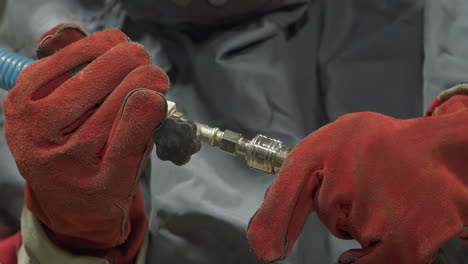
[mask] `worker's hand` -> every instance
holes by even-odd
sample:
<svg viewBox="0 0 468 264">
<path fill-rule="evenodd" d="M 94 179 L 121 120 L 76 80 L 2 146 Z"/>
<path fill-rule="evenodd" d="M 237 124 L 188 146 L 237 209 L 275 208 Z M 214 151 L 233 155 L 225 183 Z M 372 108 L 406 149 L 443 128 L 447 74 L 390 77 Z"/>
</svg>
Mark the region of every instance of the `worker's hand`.
<svg viewBox="0 0 468 264">
<path fill-rule="evenodd" d="M 310 213 L 315 211 L 321 220 L 337 238 L 357 240 L 363 248 L 347 251 L 339 257 L 338 263 L 357 263 L 361 264 L 390 263 L 413 264 L 430 263 L 437 254 L 440 247 L 452 237 L 468 238 L 467 231 L 462 231 L 468 222 L 468 96 L 457 95 L 447 99 L 448 95 L 458 89 L 459 93 L 468 93 L 467 86 L 461 86 L 451 90 L 436 100 L 427 117 L 406 120 L 402 120 L 371 112 L 349 114 L 311 134 L 293 149 L 273 183 L 265 195 L 264 203 L 251 220 L 248 230 L 248 240 L 253 250 L 261 260 L 270 261 L 285 258 L 289 253 Z"/>
<path fill-rule="evenodd" d="M 131 232 L 133 242 L 138 248 L 146 228 L 146 215 L 138 182 L 153 145 L 150 136 L 166 116 L 166 102 L 163 96 L 169 85 L 168 77 L 160 68 L 150 65 L 150 58 L 146 50 L 139 44 L 130 41 L 120 30 L 112 29 L 86 36 L 76 24 L 61 24 L 43 35 L 36 45 L 38 57 L 42 59 L 28 67 L 20 76 L 16 86 L 10 91 L 4 103 L 6 139 L 21 173 L 27 182 L 25 190 L 26 207 L 54 234 L 54 240 L 73 248 L 99 248 L 106 249 L 118 246 L 127 241 Z"/>
</svg>

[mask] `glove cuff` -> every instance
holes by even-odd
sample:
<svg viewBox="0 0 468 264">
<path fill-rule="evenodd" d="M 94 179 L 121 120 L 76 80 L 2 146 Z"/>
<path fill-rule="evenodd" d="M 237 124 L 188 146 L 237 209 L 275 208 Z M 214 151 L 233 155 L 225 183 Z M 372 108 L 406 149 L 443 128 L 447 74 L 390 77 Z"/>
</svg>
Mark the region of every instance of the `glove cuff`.
<svg viewBox="0 0 468 264">
<path fill-rule="evenodd" d="M 113 259 L 113 263 L 134 263 L 138 264 L 143 263 L 146 257 L 148 242 L 148 235 L 146 231 L 143 238 L 142 244 L 137 253 L 137 257 L 131 260 L 127 260 L 111 255 L 109 251 L 105 256 L 101 256 L 98 254 L 82 254 L 70 253 L 57 246 L 59 244 L 53 241 L 48 233 L 49 231 L 40 222 L 28 209 L 24 208 L 22 213 L 21 224 L 23 239 L 20 249 L 14 252 L 18 252 L 18 263 L 29 263 L 29 260 L 34 259 L 40 262 L 44 261 L 50 264 L 72 263 L 85 263 L 92 264 L 103 263 L 103 258 L 109 259 Z"/>
<path fill-rule="evenodd" d="M 108 248 L 103 246 L 101 242 L 90 239 L 83 237 L 71 236 L 75 233 L 80 234 L 79 230 L 70 230 L 68 235 L 58 233 L 51 229 L 48 225 L 47 217 L 42 214 L 41 208 L 36 201 L 26 198 L 26 207 L 24 210 L 29 218 L 33 217 L 36 222 L 41 224 L 41 230 L 52 243 L 59 246 L 63 250 L 77 256 L 91 256 L 115 261 L 120 264 L 133 263 L 137 257 L 143 246 L 147 230 L 147 226 L 148 220 L 142 194 L 141 187 L 138 186 L 127 216 L 126 226 L 122 226 L 121 236 L 115 239 L 123 239 L 122 243 L 114 247 Z M 26 240 L 28 231 L 24 233 L 28 228 L 23 226 L 23 222 L 25 215 L 23 211 L 21 227 L 24 239 Z M 95 222 L 96 226 L 110 224 L 105 222 Z M 103 236 L 107 236 L 107 233 L 102 233 Z M 30 223 L 32 220 L 26 222 Z"/>
</svg>

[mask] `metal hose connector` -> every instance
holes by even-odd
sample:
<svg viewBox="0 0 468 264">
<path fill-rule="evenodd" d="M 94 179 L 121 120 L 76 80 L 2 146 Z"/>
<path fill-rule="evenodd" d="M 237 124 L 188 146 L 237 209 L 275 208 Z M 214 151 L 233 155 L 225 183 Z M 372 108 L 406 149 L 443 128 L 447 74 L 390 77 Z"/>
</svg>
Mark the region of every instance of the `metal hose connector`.
<svg viewBox="0 0 468 264">
<path fill-rule="evenodd" d="M 211 147 L 217 147 L 226 152 L 231 154 L 244 156 L 246 163 L 249 167 L 253 168 L 272 174 L 277 173 L 280 169 L 284 161 L 288 155 L 291 149 L 278 140 L 261 135 L 258 135 L 250 140 L 246 139 L 239 133 L 229 130 L 221 130 L 215 127 L 210 127 L 206 125 L 195 122 L 197 129 L 197 137 L 200 141 L 208 143 Z"/>
<path fill-rule="evenodd" d="M 35 60 L 16 54 L 16 53 L 4 48 L 0 48 L 0 86 L 1 88 L 9 90 L 15 86 L 17 79 L 19 75 L 22 71 L 24 69 L 35 61 Z"/>
</svg>

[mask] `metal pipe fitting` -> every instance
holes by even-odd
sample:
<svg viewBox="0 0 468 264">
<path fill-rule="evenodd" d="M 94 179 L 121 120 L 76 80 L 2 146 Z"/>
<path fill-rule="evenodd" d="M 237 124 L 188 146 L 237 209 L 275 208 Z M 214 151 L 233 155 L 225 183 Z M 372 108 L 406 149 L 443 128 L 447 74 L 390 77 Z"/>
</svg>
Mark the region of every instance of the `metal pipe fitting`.
<svg viewBox="0 0 468 264">
<path fill-rule="evenodd" d="M 213 147 L 217 147 L 225 152 L 235 155 L 244 156 L 248 166 L 268 173 L 273 174 L 278 172 L 291 149 L 283 144 L 281 141 L 267 137 L 263 135 L 258 135 L 250 140 L 246 139 L 239 133 L 229 130 L 222 131 L 221 129 L 203 124 L 194 122 L 197 128 L 196 135 L 197 139 Z M 183 114 L 177 111 L 175 103 L 168 101 L 168 117 L 175 117 L 184 121 L 188 121 Z"/>
</svg>

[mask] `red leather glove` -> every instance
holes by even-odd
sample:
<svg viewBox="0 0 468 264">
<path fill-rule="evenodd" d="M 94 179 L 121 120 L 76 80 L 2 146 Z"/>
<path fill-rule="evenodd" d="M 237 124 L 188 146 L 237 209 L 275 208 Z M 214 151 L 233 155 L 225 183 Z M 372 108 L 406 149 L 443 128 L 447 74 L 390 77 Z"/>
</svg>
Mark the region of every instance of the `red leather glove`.
<svg viewBox="0 0 468 264">
<path fill-rule="evenodd" d="M 356 239 L 363 248 L 347 251 L 339 257 L 338 263 L 392 263 L 409 264 L 430 263 L 435 257 L 440 247 L 449 239 L 456 236 L 462 239 L 468 239 L 468 231 L 463 231 L 468 221 L 468 96 L 456 95 L 447 100 L 448 95 L 468 93 L 468 85 L 462 85 L 447 92 L 435 101 L 427 117 L 402 120 L 371 112 L 349 114 L 311 134 L 293 149 L 275 180 L 265 195 L 264 203 L 251 220 L 248 230 L 248 241 L 259 258 L 268 262 L 287 257 L 309 214 L 314 210 L 320 219 L 335 236 L 344 239 Z"/>
<path fill-rule="evenodd" d="M 163 96 L 169 85 L 168 77 L 160 68 L 150 65 L 150 58 L 147 52 L 141 45 L 129 41 L 126 35 L 114 28 L 86 36 L 76 24 L 61 24 L 43 35 L 36 44 L 38 57 L 45 57 L 27 68 L 20 76 L 16 86 L 10 91 L 4 103 L 6 139 L 22 175 L 26 179 L 25 196 L 26 207 L 51 231 L 52 240 L 73 251 L 85 252 L 89 249 L 96 254 L 119 260 L 112 263 L 130 263 L 137 254 L 145 232 L 147 220 L 138 180 L 152 149 L 151 133 L 166 116 L 166 102 Z"/>
</svg>

